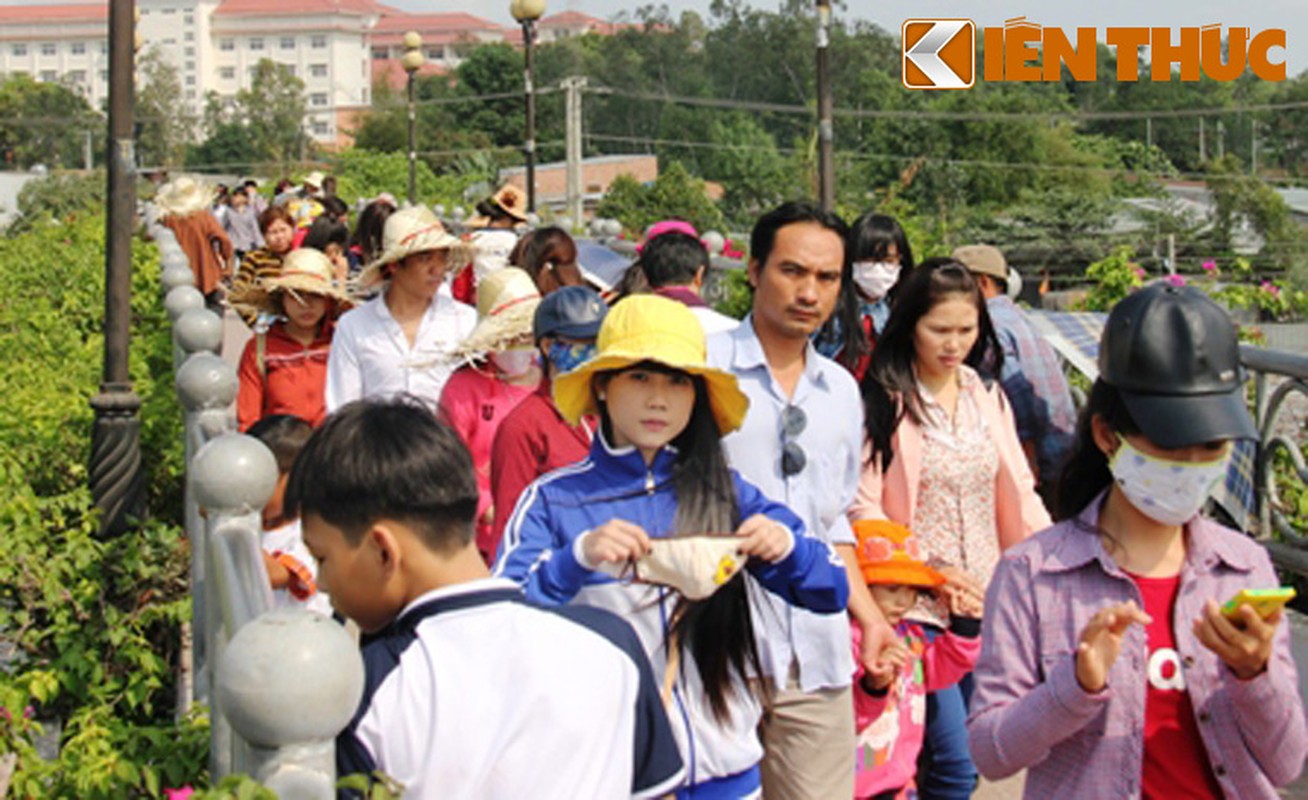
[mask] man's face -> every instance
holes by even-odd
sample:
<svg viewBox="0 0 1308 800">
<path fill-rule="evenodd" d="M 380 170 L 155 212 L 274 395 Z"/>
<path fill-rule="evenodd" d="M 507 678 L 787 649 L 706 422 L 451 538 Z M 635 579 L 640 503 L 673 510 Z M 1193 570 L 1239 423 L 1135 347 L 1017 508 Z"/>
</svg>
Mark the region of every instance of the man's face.
<svg viewBox="0 0 1308 800">
<path fill-rule="evenodd" d="M 844 241 L 838 234 L 814 222 L 801 222 L 788 225 L 776 231 L 773 248 L 765 265 L 751 259 L 747 275 L 755 291 L 753 310 L 756 324 L 774 335 L 793 339 L 810 337 L 834 311 L 839 293 L 844 256 Z"/>
</svg>

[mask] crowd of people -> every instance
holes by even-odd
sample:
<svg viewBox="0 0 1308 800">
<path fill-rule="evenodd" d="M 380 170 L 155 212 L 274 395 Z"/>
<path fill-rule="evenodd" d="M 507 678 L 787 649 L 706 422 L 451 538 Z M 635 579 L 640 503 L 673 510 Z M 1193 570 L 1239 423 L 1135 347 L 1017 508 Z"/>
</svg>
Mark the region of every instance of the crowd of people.
<svg viewBox="0 0 1308 800">
<path fill-rule="evenodd" d="M 341 774 L 383 772 L 416 798 L 965 798 L 979 782 L 1024 771 L 1027 797 L 1271 797 L 1302 770 L 1308 736 L 1283 612 L 1220 606 L 1243 589 L 1275 588 L 1276 574 L 1260 546 L 1202 515 L 1207 492 L 1224 476 L 1232 442 L 1257 436 L 1244 403 L 1236 334 L 1224 311 L 1192 288 L 1151 284 L 1114 307 L 1104 329 L 1098 377 L 1078 418 L 1057 357 L 1010 295 L 1017 278 L 999 249 L 982 243 L 919 261 L 895 219 L 868 213 L 852 224 L 807 203 L 787 202 L 755 221 L 746 266 L 753 307 L 741 321 L 714 311 L 703 297 L 711 259 L 695 228 L 677 219 L 651 226 L 621 280 L 599 280 L 566 230 L 528 226 L 524 195 L 509 185 L 481 202 L 467 232 L 452 232 L 427 209 L 378 198 L 363 208 L 353 229 L 326 176 L 314 174 L 266 202 L 244 185 L 216 212 L 208 189 L 179 178 L 156 201 L 187 253 L 209 303 L 234 308 L 255 330 L 240 360 L 239 426 L 272 449 L 282 475 L 264 515 L 266 566 L 279 603 L 338 615 L 357 624 L 367 677 L 364 700 L 337 744 Z"/>
</svg>

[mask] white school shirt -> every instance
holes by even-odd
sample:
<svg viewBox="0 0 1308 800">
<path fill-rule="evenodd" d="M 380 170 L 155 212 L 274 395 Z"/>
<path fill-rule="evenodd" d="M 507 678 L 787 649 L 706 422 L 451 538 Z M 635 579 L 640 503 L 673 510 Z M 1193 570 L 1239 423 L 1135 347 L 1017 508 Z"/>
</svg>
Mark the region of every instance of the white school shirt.
<svg viewBox="0 0 1308 800">
<path fill-rule="evenodd" d="M 281 552 L 290 555 L 306 567 L 316 582 L 318 573 L 317 563 L 304 544 L 300 520 L 297 519 L 282 526 L 263 532 L 262 548 L 269 553 Z M 288 589 L 273 589 L 274 609 L 291 608 L 302 608 L 326 616 L 332 615 L 329 597 L 319 589 L 311 596 L 305 600 L 296 599 Z"/>
<path fill-rule="evenodd" d="M 436 403 L 447 380 L 462 362 L 451 354 L 456 346 L 470 334 L 477 321 L 476 310 L 441 292 L 437 292 L 420 323 L 414 343 L 411 348 L 400 325 L 391 314 L 382 294 L 344 314 L 337 324 L 328 360 L 325 395 L 328 413 L 352 401 L 367 397 L 382 397 L 405 393 Z"/>
<path fill-rule="evenodd" d="M 791 397 L 787 398 L 773 377 L 749 315 L 733 330 L 708 338 L 708 363 L 735 375 L 750 404 L 742 427 L 722 440 L 730 465 L 770 498 L 789 507 L 803 521 L 813 536 L 832 545 L 855 544 L 855 538 L 846 514 L 855 497 L 860 476 L 864 410 L 857 384 L 843 367 L 818 353 L 810 342 L 807 348 L 804 370 Z M 791 605 L 749 580 L 751 610 L 763 671 L 780 685 L 785 683 L 792 663 L 797 665 L 799 686 L 803 692 L 850 686 L 854 669 L 847 615 L 822 615 Z M 806 415 L 806 428 L 793 440 L 806 452 L 806 467 L 788 478 L 781 473 L 782 415 L 787 404 L 800 407 Z"/>
<path fill-rule="evenodd" d="M 606 800 L 665 797 L 681 783 L 685 773 L 650 665 L 631 626 L 607 611 L 582 607 L 541 608 L 527 604 L 517 583 L 505 579 L 485 578 L 428 592 L 411 602 L 390 625 L 364 645 L 365 691 L 355 717 L 337 739 L 337 769 L 340 776 L 381 771 L 404 785 L 404 797 L 450 800 Z"/>
</svg>

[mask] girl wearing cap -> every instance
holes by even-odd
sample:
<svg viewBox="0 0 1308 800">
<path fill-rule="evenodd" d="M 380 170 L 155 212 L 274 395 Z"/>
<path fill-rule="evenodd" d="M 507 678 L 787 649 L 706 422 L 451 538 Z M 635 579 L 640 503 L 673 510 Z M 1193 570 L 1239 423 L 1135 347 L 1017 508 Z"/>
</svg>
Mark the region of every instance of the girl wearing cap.
<svg viewBox="0 0 1308 800">
<path fill-rule="evenodd" d="M 999 385 L 985 383 L 975 369 L 995 337 L 975 278 L 960 264 L 933 258 L 909 272 L 898 289 L 896 301 L 862 382 L 869 453 L 850 515 L 851 519 L 888 519 L 913 529 L 927 558 L 962 569 L 985 587 L 1003 549 L 1050 525 L 1016 432 L 1012 413 Z M 925 795 L 956 798 L 970 797 L 977 782 L 965 735 L 966 701 L 970 680 L 928 695 L 927 767 L 918 779 Z M 930 636 L 948 626 L 947 607 L 937 599 L 923 598 L 907 617 L 925 625 Z"/>
<path fill-rule="evenodd" d="M 594 427 L 593 419 L 581 419 L 574 424 L 564 419 L 553 399 L 552 379 L 594 357 L 596 338 L 608 308 L 601 297 L 588 287 L 562 287 L 541 300 L 535 311 L 532 330 L 544 373 L 538 388 L 507 414 L 497 429 L 491 449 L 490 481 L 493 498 L 494 522 L 488 553 L 496 554 L 510 514 L 525 488 L 542 475 L 585 459 L 592 442 Z"/>
<path fill-rule="evenodd" d="M 635 626 L 663 688 L 663 695 L 686 765 L 686 783 L 675 790 L 678 798 L 758 798 L 761 748 L 756 729 L 763 711 L 748 677 L 760 674 L 747 591 L 771 591 L 795 604 L 828 614 L 843 610 L 849 589 L 842 562 L 830 547 L 805 534 L 802 522 L 787 508 L 769 500 L 725 465 L 720 436 L 740 426 L 749 403 L 731 374 L 706 366 L 703 331 L 685 305 L 649 294 L 620 301 L 605 317 L 595 357 L 554 379 L 554 393 L 560 412 L 572 423 L 591 411 L 601 420 L 588 460 L 546 475 L 527 488 L 509 520 L 497 572 L 522 582 L 530 599 L 540 603 L 597 605 L 614 611 Z"/>
<path fill-rule="evenodd" d="M 1245 604 L 1233 619 L 1223 617 L 1218 606 L 1246 588 L 1275 588 L 1278 579 L 1264 548 L 1247 536 L 1227 529 L 1199 513 L 1211 489 L 1225 475 L 1232 439 L 1257 438 L 1243 398 L 1237 337 L 1224 311 L 1196 289 L 1156 284 L 1119 302 L 1108 318 L 1100 348 L 1100 371 L 1080 420 L 1075 445 L 1058 490 L 1061 523 L 1006 552 L 989 589 L 987 625 L 969 728 L 973 755 L 983 774 L 994 779 L 1027 768 L 1027 797 L 1201 797 L 1276 798 L 1276 788 L 1297 778 L 1308 751 L 1308 737 L 1288 631 L 1279 610 L 1264 620 Z"/>
<path fill-rule="evenodd" d="M 299 417 L 316 426 L 326 415 L 324 391 L 328 357 L 332 342 L 334 321 L 338 312 L 348 303 L 348 297 L 333 283 L 333 265 L 322 252 L 303 247 L 287 256 L 280 276 L 265 280 L 256 304 L 262 311 L 277 318 L 266 332 L 258 333 L 246 343 L 238 368 L 240 384 L 237 407 L 239 429 L 244 431 L 260 419 L 273 414 L 286 414 Z"/>
<path fill-rule="evenodd" d="M 914 268 L 914 258 L 905 231 L 893 217 L 867 212 L 853 223 L 846 238 L 846 247 L 850 262 L 849 271 L 842 283 L 836 311 L 815 337 L 815 345 L 822 354 L 839 362 L 860 381 L 866 372 L 876 339 L 887 323 L 890 311 L 890 296 L 904 275 Z"/>
<path fill-rule="evenodd" d="M 888 624 L 894 627 L 898 640 L 883 652 L 882 666 L 866 672 L 859 662 L 862 628 L 851 620 L 856 669 L 853 689 L 857 736 L 855 798 L 916 797 L 915 773 L 923 741 L 926 693 L 951 686 L 971 671 L 980 648 L 982 589 L 970 576 L 955 567 L 933 568 L 921 560 L 917 541 L 907 527 L 883 520 L 861 520 L 853 523 L 860 573 Z M 950 615 L 948 631 L 928 641 L 922 626 L 904 617 L 923 593 L 939 595 L 946 603 Z"/>
<path fill-rule="evenodd" d="M 329 412 L 360 398 L 408 393 L 435 405 L 450 375 L 461 363 L 455 351 L 476 325 L 476 310 L 452 298 L 445 287 L 448 270 L 464 265 L 470 255 L 465 244 L 449 233 L 428 208 L 420 206 L 399 210 L 385 220 L 382 252 L 359 273 L 358 286 L 362 293 L 375 286 L 384 286 L 380 293 L 341 318 L 329 361 L 326 398 Z"/>
<path fill-rule="evenodd" d="M 532 319 L 541 298 L 530 276 L 517 268 L 505 268 L 489 276 L 478 293 L 478 324 L 460 347 L 459 354 L 471 362 L 456 371 L 442 391 L 439 406 L 441 416 L 461 437 L 471 454 L 478 481 L 479 497 L 476 536 L 478 549 L 489 564 L 493 559 L 492 523 L 494 514 L 490 476 L 491 447 L 497 430 L 504 417 L 540 385 L 542 374 L 531 336 Z"/>
</svg>

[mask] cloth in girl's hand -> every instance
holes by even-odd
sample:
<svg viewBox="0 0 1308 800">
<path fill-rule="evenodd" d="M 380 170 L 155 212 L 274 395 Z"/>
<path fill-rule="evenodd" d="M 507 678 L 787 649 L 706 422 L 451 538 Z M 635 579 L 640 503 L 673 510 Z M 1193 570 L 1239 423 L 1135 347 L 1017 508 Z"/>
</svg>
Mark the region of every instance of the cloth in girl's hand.
<svg viewBox="0 0 1308 800">
<path fill-rule="evenodd" d="M 747 557 L 737 553 L 739 541 L 736 537 L 699 535 L 652 540 L 650 553 L 634 563 L 635 578 L 643 582 L 664 585 L 677 590 L 688 599 L 697 600 L 708 598 L 745 566 Z"/>
</svg>

